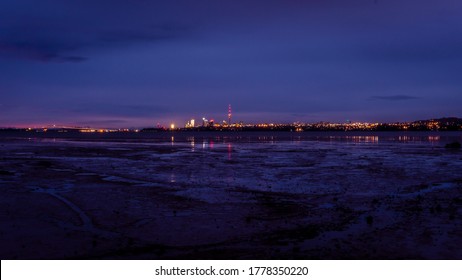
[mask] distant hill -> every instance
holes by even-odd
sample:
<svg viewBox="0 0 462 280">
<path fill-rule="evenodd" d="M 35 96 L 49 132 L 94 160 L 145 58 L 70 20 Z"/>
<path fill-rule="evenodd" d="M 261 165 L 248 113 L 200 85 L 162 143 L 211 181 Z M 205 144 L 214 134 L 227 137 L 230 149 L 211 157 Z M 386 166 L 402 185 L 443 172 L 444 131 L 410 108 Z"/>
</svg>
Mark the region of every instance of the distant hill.
<svg viewBox="0 0 462 280">
<path fill-rule="evenodd" d="M 462 118 L 452 117 L 445 117 L 437 119 L 422 120 L 414 121 L 414 123 L 424 123 L 437 122 L 441 124 L 448 124 L 446 125 L 453 124 L 458 124 L 458 125 L 462 124 Z"/>
<path fill-rule="evenodd" d="M 432 130 L 461 130 L 462 128 L 462 118 L 452 117 L 445 117 L 437 119 L 421 120 L 413 122 L 412 125 L 415 128 L 419 129 L 426 128 Z"/>
</svg>

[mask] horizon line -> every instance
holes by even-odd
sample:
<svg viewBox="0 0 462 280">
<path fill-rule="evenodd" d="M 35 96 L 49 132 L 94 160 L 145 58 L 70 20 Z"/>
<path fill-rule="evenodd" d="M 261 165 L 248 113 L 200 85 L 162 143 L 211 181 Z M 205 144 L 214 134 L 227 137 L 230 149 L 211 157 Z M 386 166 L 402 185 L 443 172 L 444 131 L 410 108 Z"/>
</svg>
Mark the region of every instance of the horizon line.
<svg viewBox="0 0 462 280">
<path fill-rule="evenodd" d="M 170 128 L 173 124 L 177 129 L 182 128 L 187 128 L 186 124 L 193 119 L 190 119 L 182 126 L 172 122 L 166 125 L 160 125 L 160 124 L 148 126 L 140 126 L 134 125 L 130 126 L 110 127 L 99 126 L 81 125 L 64 124 L 32 125 L 10 125 L 6 126 L 4 125 L 0 126 L 0 129 L 70 129 L 93 129 L 114 130 L 135 129 L 158 128 Z M 450 116 L 441 117 L 425 119 L 401 121 L 386 122 L 360 121 L 347 120 L 342 122 L 334 121 L 327 121 L 305 122 L 301 121 L 283 122 L 268 121 L 262 122 L 251 122 L 247 123 L 243 122 L 235 122 L 230 125 L 237 125 L 237 124 L 249 126 L 265 124 L 286 125 L 305 124 L 305 125 L 326 123 L 327 124 L 350 124 L 354 123 L 373 124 L 387 124 L 406 123 L 410 123 L 422 121 L 431 121 L 445 119 L 458 119 L 462 120 L 462 117 Z M 198 125 L 190 128 L 198 128 L 203 127 L 202 125 Z M 214 123 L 217 124 L 223 124 L 221 123 Z"/>
</svg>

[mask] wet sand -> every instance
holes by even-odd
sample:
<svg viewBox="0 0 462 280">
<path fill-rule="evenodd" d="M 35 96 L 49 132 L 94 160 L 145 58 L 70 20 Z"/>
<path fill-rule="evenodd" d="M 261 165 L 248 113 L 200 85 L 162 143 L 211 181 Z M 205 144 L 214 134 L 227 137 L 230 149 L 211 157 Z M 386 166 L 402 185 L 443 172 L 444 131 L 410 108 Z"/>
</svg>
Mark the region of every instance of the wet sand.
<svg viewBox="0 0 462 280">
<path fill-rule="evenodd" d="M 450 140 L 462 140 L 462 135 L 456 133 L 449 138 L 439 134 L 414 137 L 396 135 L 392 137 L 363 135 L 310 137 L 284 139 L 267 137 L 259 139 L 192 136 L 176 139 L 169 135 L 151 140 L 146 137 L 129 140 L 0 137 L 0 258 L 5 259 L 462 259 L 462 151 L 445 149 L 443 144 Z"/>
</svg>

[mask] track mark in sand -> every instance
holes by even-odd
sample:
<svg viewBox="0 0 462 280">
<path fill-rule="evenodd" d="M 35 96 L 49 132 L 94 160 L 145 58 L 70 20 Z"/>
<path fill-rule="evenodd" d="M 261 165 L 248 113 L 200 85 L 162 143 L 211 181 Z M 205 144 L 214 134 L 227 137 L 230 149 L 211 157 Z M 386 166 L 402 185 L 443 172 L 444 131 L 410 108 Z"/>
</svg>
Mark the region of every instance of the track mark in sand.
<svg viewBox="0 0 462 280">
<path fill-rule="evenodd" d="M 412 192 L 408 193 L 399 193 L 396 195 L 402 198 L 414 198 L 420 195 L 424 195 L 425 194 L 448 189 L 456 188 L 458 187 L 457 183 L 453 182 L 445 182 L 441 183 L 438 183 L 432 184 L 426 188 Z"/>
<path fill-rule="evenodd" d="M 92 222 L 90 217 L 80 208 L 72 202 L 64 197 L 58 194 L 55 190 L 38 187 L 32 187 L 34 192 L 41 193 L 45 193 L 59 200 L 69 207 L 73 211 L 77 214 L 82 222 L 82 226 L 76 226 L 74 225 L 70 226 L 68 225 L 66 226 L 76 230 L 82 230 L 91 232 L 100 235 L 107 237 L 115 237 L 121 235 L 114 232 L 102 230 L 95 227 Z"/>
</svg>

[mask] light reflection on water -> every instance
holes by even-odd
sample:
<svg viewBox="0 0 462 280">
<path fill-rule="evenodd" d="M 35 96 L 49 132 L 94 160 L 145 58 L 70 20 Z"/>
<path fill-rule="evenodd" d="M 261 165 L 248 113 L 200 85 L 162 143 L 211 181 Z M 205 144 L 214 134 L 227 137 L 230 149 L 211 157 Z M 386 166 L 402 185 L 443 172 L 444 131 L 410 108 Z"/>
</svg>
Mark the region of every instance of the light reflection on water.
<svg viewBox="0 0 462 280">
<path fill-rule="evenodd" d="M 228 160 L 231 160 L 232 158 L 232 147 L 231 143 L 228 143 L 227 149 L 228 153 Z"/>
<path fill-rule="evenodd" d="M 382 142 L 426 142 L 435 143 L 445 141 L 450 141 L 438 135 L 428 135 L 422 134 L 412 135 L 399 134 L 355 135 L 346 135 L 342 134 L 328 135 L 301 135 L 294 136 L 280 135 L 270 136 L 248 135 L 247 137 L 237 136 L 225 136 L 215 135 L 207 137 L 203 136 L 202 137 L 190 136 L 182 137 L 179 135 L 169 137 L 169 141 L 173 146 L 173 143 L 185 142 L 190 143 L 192 150 L 195 150 L 196 143 L 198 140 L 202 142 L 202 148 L 214 148 L 215 145 L 235 142 L 254 143 L 264 143 L 275 144 L 282 141 L 284 142 L 299 143 L 304 141 L 308 142 L 313 141 L 343 142 L 362 143 L 368 143 L 372 144 Z"/>
<path fill-rule="evenodd" d="M 367 143 L 378 143 L 379 141 L 379 137 L 377 136 L 331 136 L 329 137 L 330 141 L 342 141 L 342 140 L 347 142 L 362 143 L 362 142 Z"/>
<path fill-rule="evenodd" d="M 170 175 L 170 181 L 169 179 L 170 183 L 175 183 L 176 181 L 176 176 L 175 172 L 172 171 Z"/>
<path fill-rule="evenodd" d="M 361 135 L 353 134 L 303 134 L 291 135 L 275 133 L 271 136 L 256 134 L 228 135 L 201 134 L 184 136 L 180 134 L 170 135 L 164 140 L 164 144 L 175 146 L 168 155 L 175 168 L 164 175 L 165 181 L 170 184 L 180 184 L 185 181 L 200 188 L 211 183 L 210 178 L 215 178 L 214 184 L 232 185 L 238 182 L 251 185 L 257 188 L 276 190 L 285 190 L 285 188 L 294 188 L 293 191 L 304 190 L 303 184 L 309 180 L 294 179 L 290 176 L 311 178 L 309 174 L 319 172 L 324 175 L 323 179 L 329 180 L 330 176 L 342 176 L 343 173 L 334 172 L 327 174 L 322 173 L 326 165 L 330 168 L 340 166 L 349 176 L 368 177 L 370 170 L 381 170 L 391 162 L 398 166 L 406 163 L 396 154 L 410 152 L 416 158 L 414 145 L 419 148 L 418 152 L 422 153 L 422 157 L 430 157 L 425 152 L 425 146 L 430 147 L 439 146 L 443 152 L 445 143 L 462 140 L 462 134 L 416 133 L 373 133 Z M 359 162 L 359 168 L 344 162 Z M 352 145 L 356 145 L 354 149 L 350 149 Z M 244 176 L 243 169 L 247 172 Z"/>
<path fill-rule="evenodd" d="M 172 146 L 176 143 L 189 144 L 191 152 L 197 152 L 197 144 L 201 145 L 203 151 L 208 150 L 216 150 L 216 152 L 226 152 L 228 160 L 232 160 L 233 145 L 240 143 L 249 143 L 274 144 L 289 143 L 299 145 L 312 145 L 312 142 L 329 142 L 333 144 L 337 142 L 361 144 L 374 144 L 395 142 L 398 143 L 429 143 L 432 145 L 439 145 L 449 141 L 439 135 L 418 135 L 389 134 L 369 135 L 343 135 L 317 135 L 309 136 L 298 135 L 288 139 L 286 138 L 274 136 L 263 136 L 255 135 L 247 137 L 237 136 L 228 136 L 214 135 L 210 137 L 204 137 L 188 136 L 184 138 L 171 136 L 169 141 Z"/>
<path fill-rule="evenodd" d="M 202 145 L 202 149 L 206 149 L 204 148 L 208 147 L 208 143 L 204 140 L 203 139 Z"/>
<path fill-rule="evenodd" d="M 392 138 L 388 140 L 394 141 L 393 140 L 401 142 L 428 142 L 433 143 L 440 142 L 440 136 L 435 135 L 423 136 L 408 136 L 404 135 L 406 136 L 400 136 L 396 139 L 397 138 Z"/>
<path fill-rule="evenodd" d="M 194 152 L 195 150 L 195 139 L 193 135 L 192 137 L 188 137 L 186 140 L 188 141 L 186 142 L 189 142 L 191 146 L 191 151 Z"/>
<path fill-rule="evenodd" d="M 229 132 L 199 132 L 178 132 L 172 133 L 168 132 L 152 134 L 148 133 L 98 134 L 99 135 L 63 134 L 61 138 L 43 136 L 32 138 L 29 137 L 19 138 L 14 137 L 14 139 L 25 139 L 31 142 L 49 142 L 53 143 L 70 142 L 87 143 L 92 146 L 97 145 L 106 145 L 109 143 L 123 143 L 128 145 L 151 144 L 157 144 L 161 143 L 173 146 L 183 143 L 189 143 L 191 146 L 191 151 L 197 151 L 197 143 L 202 143 L 202 148 L 204 149 L 223 144 L 229 143 L 254 143 L 269 144 L 290 143 L 298 143 L 302 145 L 312 145 L 312 142 L 330 142 L 334 144 L 337 142 L 374 145 L 393 142 L 398 143 L 419 143 L 423 144 L 428 143 L 435 146 L 443 146 L 448 143 L 455 142 L 462 142 L 462 131 L 458 131 L 404 132 L 366 132 L 362 131 L 354 132 L 284 132 L 247 132 L 243 131 Z"/>
<path fill-rule="evenodd" d="M 361 143 L 375 143 L 387 141 L 396 142 L 429 142 L 431 143 L 440 142 L 441 140 L 440 136 L 437 135 L 421 136 L 399 135 L 401 136 L 379 137 L 381 136 L 329 136 L 329 141 L 333 142 L 338 141 L 348 142 Z"/>
</svg>

